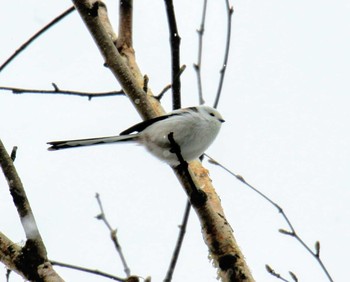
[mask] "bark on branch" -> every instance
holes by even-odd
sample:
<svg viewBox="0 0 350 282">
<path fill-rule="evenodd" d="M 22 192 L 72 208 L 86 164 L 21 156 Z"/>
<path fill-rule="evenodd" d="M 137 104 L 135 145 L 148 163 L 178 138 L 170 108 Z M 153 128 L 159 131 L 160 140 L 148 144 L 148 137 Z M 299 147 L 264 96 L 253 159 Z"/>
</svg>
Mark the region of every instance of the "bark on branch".
<svg viewBox="0 0 350 282">
<path fill-rule="evenodd" d="M 194 161 L 189 164 L 189 172 L 196 186 L 201 189 L 206 193 L 208 199 L 204 205 L 193 206 L 199 218 L 201 224 L 204 239 L 209 249 L 210 255 L 215 265 L 219 270 L 219 275 L 222 281 L 254 281 L 247 266 L 243 256 L 235 240 L 232 230 L 225 217 L 220 200 L 216 192 L 208 175 L 208 171 L 203 167 L 199 161 Z M 116 47 L 114 37 L 111 33 L 112 29 L 108 19 L 105 5 L 101 1 L 95 0 L 72 0 L 75 6 L 89 30 L 94 39 L 108 66 L 118 80 L 126 94 L 144 119 L 148 119 L 160 115 L 164 112 L 157 100 L 155 100 L 148 87 L 147 95 L 143 90 L 143 75 L 137 72 L 138 68 L 132 68 L 128 66 L 126 62 L 130 63 L 130 60 L 124 59 Z M 193 189 L 185 177 L 175 169 L 173 170 L 189 196 Z M 132 63 L 136 65 L 135 59 Z"/>
<path fill-rule="evenodd" d="M 0 139 L 0 164 L 8 183 L 10 192 L 17 210 L 19 216 L 27 239 L 24 246 L 20 247 L 12 242 L 4 235 L 0 232 L 0 259 L 9 269 L 13 270 L 30 281 L 55 281 L 59 282 L 63 281 L 54 271 L 50 263 L 48 262 L 46 250 L 37 226 L 27 197 L 24 188 L 15 168 L 13 161 L 7 152 Z"/>
</svg>

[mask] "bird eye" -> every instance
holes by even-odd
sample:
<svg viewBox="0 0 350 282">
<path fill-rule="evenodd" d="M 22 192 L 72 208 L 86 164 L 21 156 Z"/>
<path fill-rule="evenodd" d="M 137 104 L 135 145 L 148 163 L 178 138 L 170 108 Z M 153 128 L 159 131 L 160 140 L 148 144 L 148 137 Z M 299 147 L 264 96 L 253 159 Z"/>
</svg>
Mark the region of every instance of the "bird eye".
<svg viewBox="0 0 350 282">
<path fill-rule="evenodd" d="M 209 113 L 211 117 L 212 115 L 214 118 L 215 114 L 213 113 Z"/>
</svg>

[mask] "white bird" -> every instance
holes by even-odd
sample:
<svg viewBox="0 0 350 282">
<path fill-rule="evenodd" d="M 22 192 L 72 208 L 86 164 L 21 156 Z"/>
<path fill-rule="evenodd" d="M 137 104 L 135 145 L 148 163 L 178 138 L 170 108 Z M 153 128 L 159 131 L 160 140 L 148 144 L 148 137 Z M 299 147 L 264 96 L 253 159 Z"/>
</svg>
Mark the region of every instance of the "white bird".
<svg viewBox="0 0 350 282">
<path fill-rule="evenodd" d="M 52 145 L 48 150 L 57 150 L 82 146 L 87 146 L 112 143 L 120 142 L 133 141 L 145 146 L 148 151 L 159 159 L 164 161 L 170 165 L 175 166 L 179 164 L 177 156 L 173 151 L 173 147 L 169 140 L 169 134 L 173 134 L 173 139 L 180 148 L 181 155 L 185 161 L 191 161 L 201 156 L 212 143 L 216 137 L 224 120 L 219 112 L 212 107 L 201 105 L 202 106 L 192 107 L 175 110 L 165 115 L 144 121 L 133 126 L 120 133 L 120 136 L 114 136 L 84 139 L 48 142 L 47 144 Z"/>
</svg>

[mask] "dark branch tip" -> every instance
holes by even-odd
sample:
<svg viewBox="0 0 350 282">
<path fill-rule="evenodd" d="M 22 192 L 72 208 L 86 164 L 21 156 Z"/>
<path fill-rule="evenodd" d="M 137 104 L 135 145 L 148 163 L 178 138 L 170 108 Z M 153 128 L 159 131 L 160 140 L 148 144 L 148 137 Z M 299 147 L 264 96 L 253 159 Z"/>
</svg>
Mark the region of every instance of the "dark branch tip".
<svg viewBox="0 0 350 282">
<path fill-rule="evenodd" d="M 11 158 L 13 162 L 15 161 L 18 147 L 16 146 L 14 146 L 11 152 L 10 158 Z"/>
<path fill-rule="evenodd" d="M 316 250 L 315 254 L 318 258 L 320 254 L 320 243 L 321 242 L 317 241 L 315 243 L 315 252 Z"/>
<path fill-rule="evenodd" d="M 296 235 L 294 232 L 288 231 L 284 229 L 279 229 L 278 231 L 283 234 L 285 235 L 294 236 Z"/>
<path fill-rule="evenodd" d="M 52 83 L 54 82 L 51 83 L 53 87 L 56 92 L 59 92 L 60 90 L 56 83 Z"/>
<path fill-rule="evenodd" d="M 297 276 L 293 273 L 294 272 L 289 271 L 290 276 L 292 277 L 293 281 L 297 282 L 298 280 Z"/>
<path fill-rule="evenodd" d="M 268 273 L 272 274 L 273 272 L 274 274 L 274 270 L 267 264 L 266 263 L 265 267 Z"/>
</svg>

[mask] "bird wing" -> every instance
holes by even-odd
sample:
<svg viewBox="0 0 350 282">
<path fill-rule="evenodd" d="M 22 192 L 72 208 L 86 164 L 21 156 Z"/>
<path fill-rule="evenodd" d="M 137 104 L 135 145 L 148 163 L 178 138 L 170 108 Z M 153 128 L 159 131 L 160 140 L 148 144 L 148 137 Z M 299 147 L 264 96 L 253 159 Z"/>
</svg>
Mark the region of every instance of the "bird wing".
<svg viewBox="0 0 350 282">
<path fill-rule="evenodd" d="M 150 119 L 146 120 L 134 125 L 127 129 L 121 132 L 120 135 L 126 135 L 130 134 L 134 132 L 140 132 L 151 125 L 159 121 L 169 118 L 169 117 L 179 115 L 179 113 L 173 113 L 169 114 L 160 116 Z"/>
</svg>

